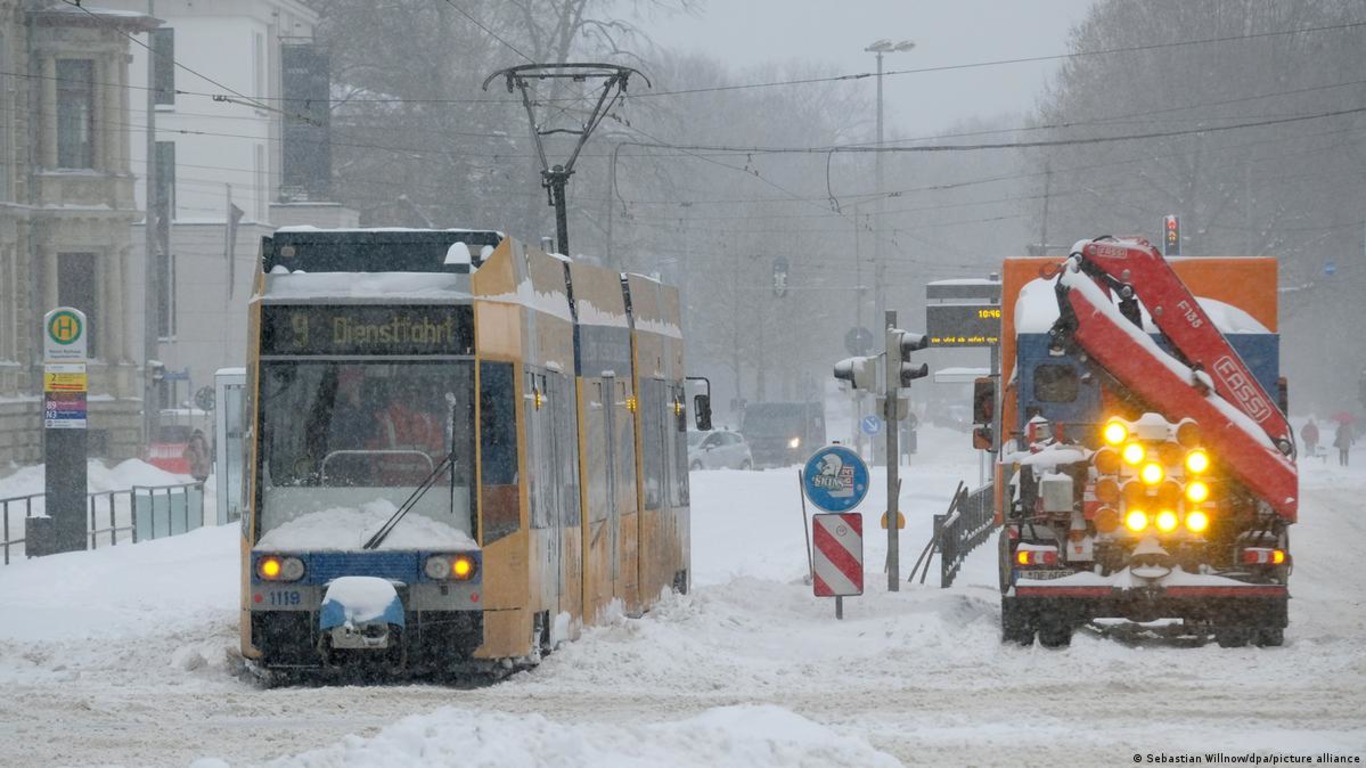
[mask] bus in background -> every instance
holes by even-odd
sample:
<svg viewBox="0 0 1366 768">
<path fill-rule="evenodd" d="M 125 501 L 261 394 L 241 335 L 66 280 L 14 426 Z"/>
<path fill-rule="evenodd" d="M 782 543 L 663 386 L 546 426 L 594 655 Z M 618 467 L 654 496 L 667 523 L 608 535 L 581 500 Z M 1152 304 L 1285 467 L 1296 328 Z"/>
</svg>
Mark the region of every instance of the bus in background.
<svg viewBox="0 0 1366 768">
<path fill-rule="evenodd" d="M 805 462 L 812 452 L 826 443 L 826 433 L 824 405 L 817 402 L 767 402 L 746 404 L 742 416 L 740 430 L 749 444 L 755 468 L 788 466 Z"/>
</svg>

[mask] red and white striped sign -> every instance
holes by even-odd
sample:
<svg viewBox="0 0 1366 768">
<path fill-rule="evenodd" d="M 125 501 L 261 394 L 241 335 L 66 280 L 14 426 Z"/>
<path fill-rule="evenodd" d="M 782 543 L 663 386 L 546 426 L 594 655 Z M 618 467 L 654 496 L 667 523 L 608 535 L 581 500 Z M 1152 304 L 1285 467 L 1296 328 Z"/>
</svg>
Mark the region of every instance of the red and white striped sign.
<svg viewBox="0 0 1366 768">
<path fill-rule="evenodd" d="M 824 513 L 813 515 L 813 588 L 815 596 L 840 596 L 861 595 L 863 591 L 862 515 L 856 512 Z"/>
</svg>

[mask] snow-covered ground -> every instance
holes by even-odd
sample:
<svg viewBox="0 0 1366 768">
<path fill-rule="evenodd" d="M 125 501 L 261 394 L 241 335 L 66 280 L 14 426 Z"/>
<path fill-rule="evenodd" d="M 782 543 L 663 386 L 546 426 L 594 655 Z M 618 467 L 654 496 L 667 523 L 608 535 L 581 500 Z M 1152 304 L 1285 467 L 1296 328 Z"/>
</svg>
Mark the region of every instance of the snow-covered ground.
<svg viewBox="0 0 1366 768">
<path fill-rule="evenodd" d="M 876 469 L 864 512 L 866 595 L 844 599 L 844 621 L 834 619 L 834 600 L 815 598 L 808 583 L 803 514 L 796 470 L 693 472 L 693 589 L 639 619 L 619 618 L 553 653 L 538 669 L 474 691 L 426 685 L 310 687 L 260 690 L 230 675 L 226 649 L 238 644 L 238 529 L 230 524 L 168 539 L 18 562 L 0 569 L 0 766 L 272 766 L 279 768 L 438 766 L 689 767 L 1158 764 L 1164 758 L 1339 756 L 1366 759 L 1366 450 L 1349 469 L 1311 459 L 1302 464 L 1301 522 L 1292 530 L 1296 566 L 1290 624 L 1283 648 L 1180 647 L 1144 637 L 1106 638 L 1082 632 L 1062 651 L 1001 645 L 993 546 L 972 553 L 954 588 L 937 588 L 937 560 L 925 586 L 904 579 L 928 539 L 931 514 L 943 512 L 959 480 L 975 487 L 979 469 L 966 434 L 927 428 L 911 467 L 903 470 L 900 592 L 889 592 L 883 570 L 888 538 L 877 522 L 884 505 L 884 474 Z M 0 482 L 0 497 L 42 490 L 40 474 L 26 471 Z M 108 473 L 138 476 L 149 468 L 132 461 Z"/>
</svg>

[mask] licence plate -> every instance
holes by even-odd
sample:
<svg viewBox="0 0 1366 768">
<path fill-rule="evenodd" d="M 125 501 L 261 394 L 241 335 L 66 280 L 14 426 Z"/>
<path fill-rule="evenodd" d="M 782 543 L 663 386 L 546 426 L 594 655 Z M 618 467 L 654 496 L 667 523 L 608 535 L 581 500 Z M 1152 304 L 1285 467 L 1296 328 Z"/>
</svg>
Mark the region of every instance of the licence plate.
<svg viewBox="0 0 1366 768">
<path fill-rule="evenodd" d="M 1077 571 L 1067 570 L 1021 570 L 1017 572 L 1017 580 L 1050 580 L 1059 579 L 1074 575 Z"/>
</svg>

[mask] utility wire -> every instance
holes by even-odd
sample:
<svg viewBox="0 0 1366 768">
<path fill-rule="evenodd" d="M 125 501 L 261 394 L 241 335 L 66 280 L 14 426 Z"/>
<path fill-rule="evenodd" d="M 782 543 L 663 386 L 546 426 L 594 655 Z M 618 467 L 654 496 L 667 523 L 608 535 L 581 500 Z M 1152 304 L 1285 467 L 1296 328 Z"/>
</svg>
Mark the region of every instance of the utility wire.
<svg viewBox="0 0 1366 768">
<path fill-rule="evenodd" d="M 486 26 L 473 16 L 460 7 L 452 0 L 443 0 L 449 5 L 468 20 L 495 40 L 524 59 L 529 63 L 538 63 L 531 57 L 513 45 Z"/>
<path fill-rule="evenodd" d="M 264 103 L 246 95 L 170 57 L 173 66 L 193 75 L 231 94 L 245 104 L 264 111 L 279 113 L 315 125 L 319 124 L 316 119 L 300 113 L 292 113 Z M 153 57 L 165 57 L 165 54 L 154 51 L 152 47 L 114 25 L 110 20 L 82 6 L 80 0 L 62 0 L 65 4 L 73 6 L 132 42 L 148 51 L 148 65 L 150 69 Z M 220 94 L 211 96 L 216 101 L 232 101 L 229 97 Z"/>
</svg>

